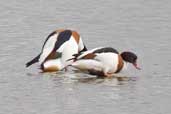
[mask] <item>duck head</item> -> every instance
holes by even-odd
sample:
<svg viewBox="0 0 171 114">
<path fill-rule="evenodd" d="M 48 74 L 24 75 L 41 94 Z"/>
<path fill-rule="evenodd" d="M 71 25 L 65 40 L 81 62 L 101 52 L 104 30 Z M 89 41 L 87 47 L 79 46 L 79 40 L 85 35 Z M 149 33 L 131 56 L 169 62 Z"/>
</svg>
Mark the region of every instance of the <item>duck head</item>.
<svg viewBox="0 0 171 114">
<path fill-rule="evenodd" d="M 142 68 L 138 67 L 137 62 L 137 57 L 138 59 L 137 55 L 132 52 L 122 52 L 121 55 L 122 59 L 127 62 L 131 63 L 136 69 L 140 70 Z"/>
</svg>

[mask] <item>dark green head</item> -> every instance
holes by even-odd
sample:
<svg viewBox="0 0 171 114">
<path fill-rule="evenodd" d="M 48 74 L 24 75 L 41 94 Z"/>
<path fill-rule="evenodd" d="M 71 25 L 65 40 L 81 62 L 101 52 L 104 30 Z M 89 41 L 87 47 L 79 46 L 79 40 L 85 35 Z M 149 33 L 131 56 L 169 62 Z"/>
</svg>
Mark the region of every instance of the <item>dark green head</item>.
<svg viewBox="0 0 171 114">
<path fill-rule="evenodd" d="M 128 52 L 123 52 L 121 53 L 121 57 L 122 57 L 124 61 L 128 62 L 133 64 L 133 65 L 136 69 L 140 70 L 140 69 L 137 65 L 137 59 L 138 59 L 137 55 L 132 52 L 130 52 L 126 51 Z"/>
</svg>

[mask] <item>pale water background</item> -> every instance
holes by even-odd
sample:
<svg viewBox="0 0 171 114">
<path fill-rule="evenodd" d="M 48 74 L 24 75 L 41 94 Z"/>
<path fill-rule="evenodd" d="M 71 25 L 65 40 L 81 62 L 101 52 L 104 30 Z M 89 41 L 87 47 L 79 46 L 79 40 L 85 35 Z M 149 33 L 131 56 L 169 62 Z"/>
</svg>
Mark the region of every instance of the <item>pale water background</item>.
<svg viewBox="0 0 171 114">
<path fill-rule="evenodd" d="M 93 0 L 58 0 L 54 1 L 42 0 L 1 0 L 0 3 L 0 73 L 0 114 L 171 114 L 171 29 L 171 0 Z M 142 71 L 137 71 L 132 67 L 130 66 L 128 71 L 123 74 L 132 78 L 128 81 L 119 82 L 115 79 L 82 79 L 88 75 L 81 73 L 66 72 L 61 72 L 57 74 L 41 74 L 35 65 L 27 69 L 25 67 L 25 63 L 37 55 L 40 51 L 44 41 L 48 34 L 59 28 L 69 28 L 77 30 L 81 35 L 89 49 L 101 46 L 111 46 L 119 50 L 119 51 L 128 50 L 134 51 L 139 57 L 139 62 L 142 68 Z"/>
</svg>

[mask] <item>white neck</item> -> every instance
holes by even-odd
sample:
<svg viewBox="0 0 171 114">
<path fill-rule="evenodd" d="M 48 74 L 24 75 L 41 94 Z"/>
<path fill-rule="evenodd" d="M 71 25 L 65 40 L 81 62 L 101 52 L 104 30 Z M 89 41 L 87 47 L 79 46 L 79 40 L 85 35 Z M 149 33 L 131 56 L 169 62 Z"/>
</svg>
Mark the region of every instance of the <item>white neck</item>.
<svg viewBox="0 0 171 114">
<path fill-rule="evenodd" d="M 128 65 L 128 62 L 124 61 L 124 67 L 123 65 L 122 71 L 127 69 Z"/>
</svg>

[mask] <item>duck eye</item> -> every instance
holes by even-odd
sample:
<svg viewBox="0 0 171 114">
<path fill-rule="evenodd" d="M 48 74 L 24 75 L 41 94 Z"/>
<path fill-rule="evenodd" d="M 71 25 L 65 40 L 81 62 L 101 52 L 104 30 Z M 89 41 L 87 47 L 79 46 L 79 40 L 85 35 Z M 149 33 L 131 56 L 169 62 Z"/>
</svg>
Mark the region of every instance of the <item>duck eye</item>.
<svg viewBox="0 0 171 114">
<path fill-rule="evenodd" d="M 136 62 L 137 58 L 135 58 L 134 57 L 133 62 Z"/>
</svg>

